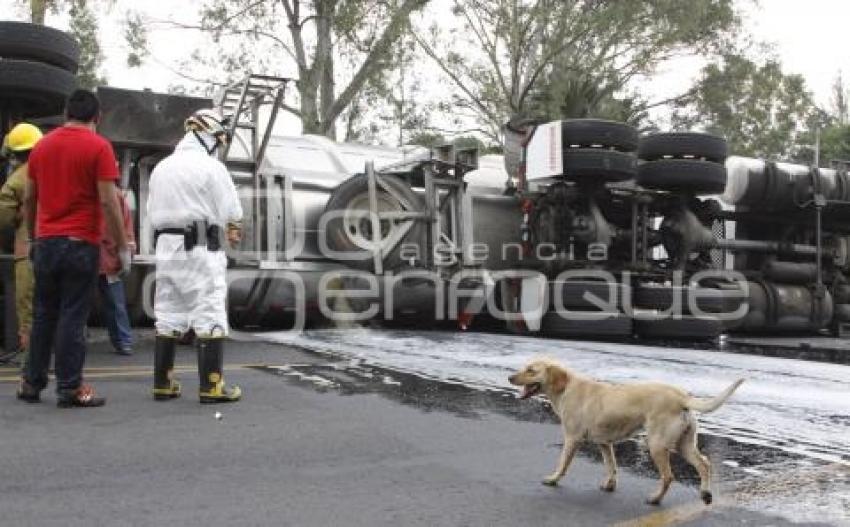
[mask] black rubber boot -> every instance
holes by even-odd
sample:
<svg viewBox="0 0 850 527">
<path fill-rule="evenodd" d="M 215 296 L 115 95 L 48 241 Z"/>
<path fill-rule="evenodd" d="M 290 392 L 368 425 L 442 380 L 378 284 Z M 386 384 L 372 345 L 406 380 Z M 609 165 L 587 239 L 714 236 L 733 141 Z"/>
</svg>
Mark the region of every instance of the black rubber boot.
<svg viewBox="0 0 850 527">
<path fill-rule="evenodd" d="M 180 383 L 173 379 L 173 374 L 176 346 L 176 338 L 157 335 L 155 340 L 154 377 L 154 382 L 153 395 L 155 400 L 169 400 L 180 397 L 181 393 L 181 387 Z"/>
<path fill-rule="evenodd" d="M 225 385 L 223 374 L 224 338 L 203 338 L 197 337 L 196 342 L 198 353 L 198 362 L 200 382 L 200 403 L 209 403 L 235 402 L 241 398 L 241 389 L 237 386 L 229 387 Z"/>
</svg>

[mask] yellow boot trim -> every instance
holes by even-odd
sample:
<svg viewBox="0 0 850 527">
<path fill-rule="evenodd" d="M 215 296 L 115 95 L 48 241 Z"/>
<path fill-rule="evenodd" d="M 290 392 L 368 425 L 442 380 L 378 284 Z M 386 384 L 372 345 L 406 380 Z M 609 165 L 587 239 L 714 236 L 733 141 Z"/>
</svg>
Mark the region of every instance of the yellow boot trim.
<svg viewBox="0 0 850 527">
<path fill-rule="evenodd" d="M 200 399 L 202 403 L 209 402 L 231 402 L 238 401 L 242 396 L 241 388 L 237 386 L 226 387 L 223 378 L 213 372 L 210 376 L 210 381 L 215 383 L 212 389 L 207 391 L 201 390 L 199 393 Z M 213 382 L 213 375 L 218 380 Z"/>
<path fill-rule="evenodd" d="M 152 391 L 154 398 L 158 400 L 162 400 L 178 398 L 182 395 L 182 388 L 180 383 L 175 380 L 171 380 L 171 386 L 167 388 L 158 388 L 154 387 Z"/>
</svg>

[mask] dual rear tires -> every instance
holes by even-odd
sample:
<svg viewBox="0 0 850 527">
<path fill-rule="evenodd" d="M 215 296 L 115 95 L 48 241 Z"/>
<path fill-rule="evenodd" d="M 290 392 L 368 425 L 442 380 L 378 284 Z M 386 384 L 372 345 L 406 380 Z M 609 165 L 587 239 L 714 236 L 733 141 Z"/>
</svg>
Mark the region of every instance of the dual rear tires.
<svg viewBox="0 0 850 527">
<path fill-rule="evenodd" d="M 633 179 L 637 172 L 637 160 L 633 153 L 637 149 L 639 138 L 637 129 L 624 123 L 597 119 L 569 119 L 561 122 L 561 129 L 563 152 L 563 171 L 566 179 L 582 183 L 600 183 L 619 182 Z"/>
<path fill-rule="evenodd" d="M 694 195 L 709 195 L 721 193 L 725 190 L 727 175 L 724 163 L 728 152 L 727 142 L 722 138 L 711 134 L 695 133 L 660 133 L 644 136 L 638 148 L 638 155 L 642 161 L 637 172 L 636 182 L 642 187 L 648 189 L 684 193 Z"/>
<path fill-rule="evenodd" d="M 701 195 L 719 194 L 725 189 L 727 176 L 724 163 L 728 153 L 728 146 L 723 138 L 711 134 L 699 133 L 663 133 L 651 134 L 640 137 L 637 129 L 624 123 L 595 119 L 569 119 L 561 122 L 564 178 L 581 183 L 613 183 L 635 179 L 638 185 L 647 189 Z"/>
</svg>

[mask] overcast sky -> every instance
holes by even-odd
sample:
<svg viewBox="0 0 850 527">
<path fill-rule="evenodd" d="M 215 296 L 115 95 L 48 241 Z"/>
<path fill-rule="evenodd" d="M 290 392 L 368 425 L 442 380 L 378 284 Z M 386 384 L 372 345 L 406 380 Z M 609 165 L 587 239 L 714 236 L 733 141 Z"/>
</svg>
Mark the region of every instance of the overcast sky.
<svg viewBox="0 0 850 527">
<path fill-rule="evenodd" d="M 757 40 L 774 43 L 776 54 L 780 57 L 785 71 L 803 74 L 820 104 L 828 104 L 831 84 L 840 69 L 850 75 L 850 47 L 846 42 L 846 28 L 850 18 L 850 0 L 759 0 L 758 7 L 753 7 L 753 0 L 739 0 L 745 8 L 745 30 Z M 156 18 L 177 20 L 190 22 L 199 0 L 116 0 L 112 11 L 100 13 L 103 34 L 101 40 L 107 58 L 104 69 L 111 85 L 123 88 L 165 90 L 171 85 L 185 83 L 176 70 L 176 64 L 196 49 L 192 36 L 181 30 L 157 32 L 158 37 L 153 41 L 153 55 L 144 68 L 129 69 L 125 62 L 127 52 L 122 35 L 122 21 L 128 8 L 136 9 Z M 701 65 L 698 60 L 685 60 L 663 66 L 658 77 L 643 88 L 646 93 L 656 95 L 660 98 L 682 92 L 689 86 Z M 23 19 L 26 15 L 21 0 L 0 0 L 0 13 L 8 13 L 11 18 Z M 68 23 L 61 16 L 48 18 L 48 24 L 64 27 Z M 294 76 L 293 70 L 281 74 Z"/>
</svg>

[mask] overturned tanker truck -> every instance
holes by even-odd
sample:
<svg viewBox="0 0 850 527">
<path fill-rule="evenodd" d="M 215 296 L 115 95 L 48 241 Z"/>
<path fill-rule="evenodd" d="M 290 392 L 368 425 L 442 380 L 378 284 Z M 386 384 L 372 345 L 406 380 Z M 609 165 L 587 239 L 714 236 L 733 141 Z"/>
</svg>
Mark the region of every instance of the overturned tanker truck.
<svg viewBox="0 0 850 527">
<path fill-rule="evenodd" d="M 314 320 L 455 321 L 464 328 L 478 317 L 501 320 L 513 331 L 565 337 L 578 336 L 668 338 L 713 338 L 725 332 L 783 333 L 841 332 L 850 315 L 850 233 L 845 233 L 850 206 L 850 179 L 843 168 L 821 168 L 728 156 L 724 139 L 701 133 L 664 133 L 642 136 L 627 124 L 589 119 L 506 126 L 505 155 L 479 158 L 475 150 L 376 147 L 335 143 L 317 136 L 285 137 L 272 133 L 288 80 L 254 75 L 222 92 L 215 104 L 230 118 L 234 140 L 223 156 L 240 190 L 248 221 L 242 246 L 233 251 L 229 308 L 234 326 L 273 325 Z M 142 213 L 137 305 L 149 306 L 153 244 Z M 136 149 L 129 170 L 141 212 L 145 209 L 147 175 L 163 152 L 140 157 Z"/>
<path fill-rule="evenodd" d="M 503 321 L 512 331 L 558 336 L 712 338 L 724 332 L 833 332 L 839 335 L 850 320 L 850 180 L 844 167 L 821 168 L 728 156 L 723 139 L 693 132 L 642 136 L 627 124 L 588 119 L 506 125 L 504 156 L 479 156 L 475 150 L 412 147 L 392 148 L 336 143 L 317 136 L 285 137 L 274 133 L 289 79 L 251 74 L 212 100 L 109 88 L 98 88 L 104 113 L 100 132 L 113 142 L 135 219 L 139 247 L 127 293 L 136 323 L 149 318 L 155 281 L 153 233 L 145 217 L 149 176 L 157 162 L 168 155 L 182 133 L 182 120 L 196 108 L 216 106 L 229 118 L 233 140 L 223 156 L 241 196 L 246 220 L 242 246 L 230 251 L 229 313 L 234 327 L 297 325 L 319 320 L 451 320 L 464 327 L 483 319 Z M 56 114 L 73 86 L 75 43 L 65 35 L 48 28 L 3 22 L 0 45 L 0 95 L 0 123 L 4 131 L 16 121 Z M 7 320 L 14 307 L 7 301 Z"/>
</svg>

